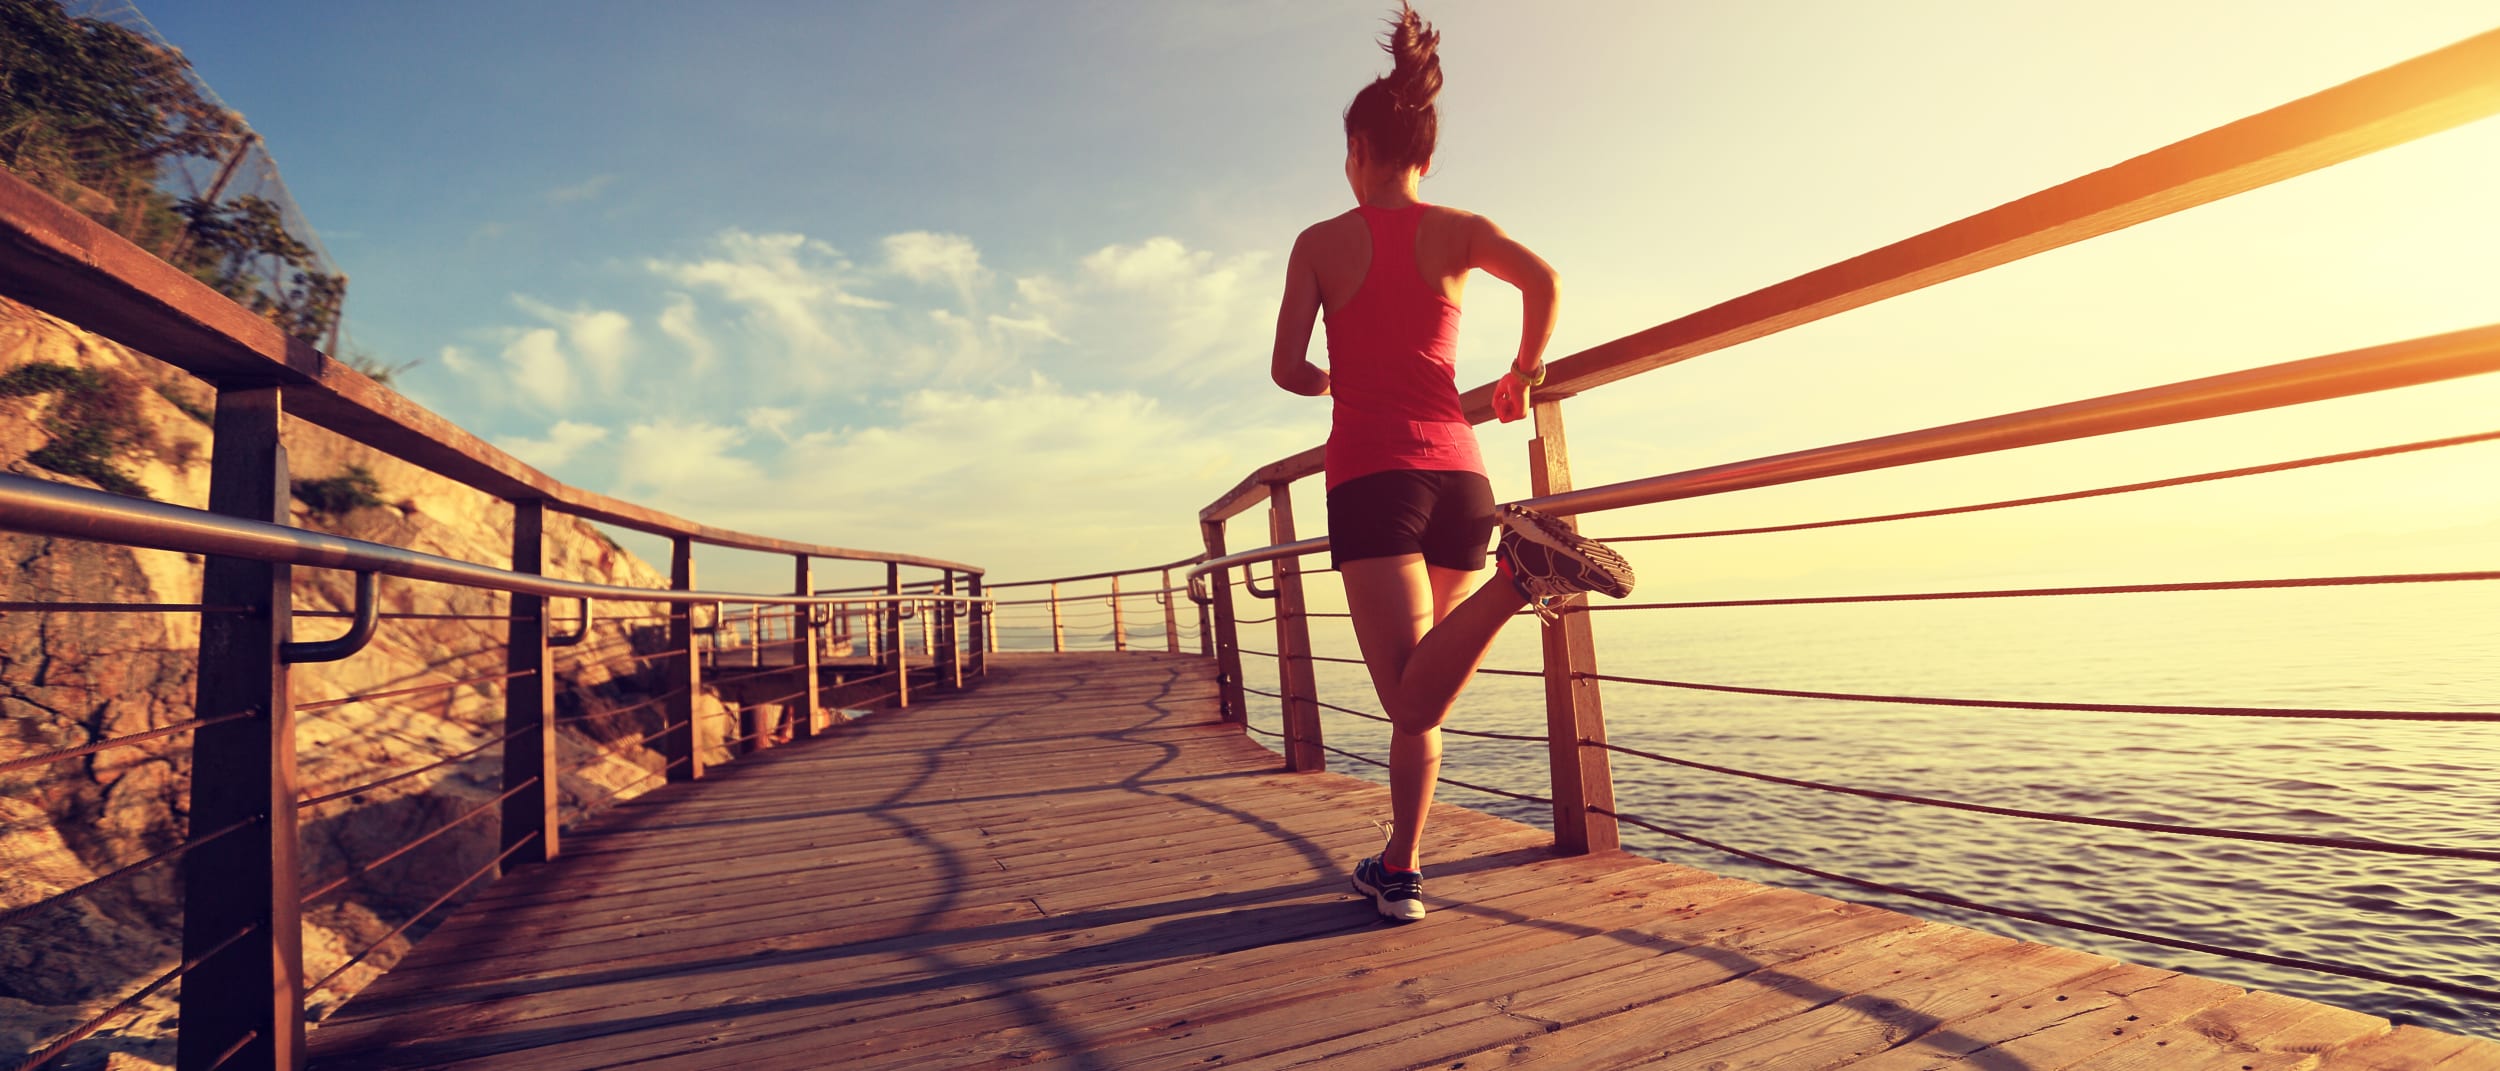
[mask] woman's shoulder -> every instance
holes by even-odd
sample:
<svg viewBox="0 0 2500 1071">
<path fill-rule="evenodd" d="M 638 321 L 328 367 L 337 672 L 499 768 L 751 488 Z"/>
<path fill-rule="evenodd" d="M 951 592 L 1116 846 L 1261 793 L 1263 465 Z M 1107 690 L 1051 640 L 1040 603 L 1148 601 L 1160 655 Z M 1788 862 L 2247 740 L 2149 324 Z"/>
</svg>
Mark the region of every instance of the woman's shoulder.
<svg viewBox="0 0 2500 1071">
<path fill-rule="evenodd" d="M 1342 249 L 1354 243 L 1368 241 L 1368 233 L 1358 213 L 1352 209 L 1316 222 L 1303 229 L 1297 237 L 1296 248 L 1316 253 Z"/>
</svg>

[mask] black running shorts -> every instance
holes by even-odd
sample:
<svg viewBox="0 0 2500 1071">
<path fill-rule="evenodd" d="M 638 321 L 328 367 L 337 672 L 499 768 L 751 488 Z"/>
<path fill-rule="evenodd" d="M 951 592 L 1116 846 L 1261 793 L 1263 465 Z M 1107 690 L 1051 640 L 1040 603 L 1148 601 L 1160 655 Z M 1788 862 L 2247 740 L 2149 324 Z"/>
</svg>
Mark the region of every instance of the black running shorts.
<svg viewBox="0 0 2500 1071">
<path fill-rule="evenodd" d="M 1357 477 L 1330 490 L 1327 495 L 1328 527 L 1335 567 L 1350 561 L 1419 553 L 1429 565 L 1473 572 L 1485 566 L 1489 539 L 1496 524 L 1495 504 L 1487 477 L 1474 471 L 1390 470 Z"/>
</svg>

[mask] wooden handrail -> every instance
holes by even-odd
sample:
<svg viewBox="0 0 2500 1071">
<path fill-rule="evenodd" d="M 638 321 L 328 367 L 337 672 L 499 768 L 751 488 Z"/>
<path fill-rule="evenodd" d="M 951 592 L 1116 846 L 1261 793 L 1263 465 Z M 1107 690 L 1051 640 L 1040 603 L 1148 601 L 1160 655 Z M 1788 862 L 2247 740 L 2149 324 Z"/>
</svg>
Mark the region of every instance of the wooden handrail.
<svg viewBox="0 0 2500 1071">
<path fill-rule="evenodd" d="M 1897 242 L 1553 361 L 1541 397 L 1561 398 L 1859 307 L 2238 194 L 2500 113 L 2500 31 L 2496 29 Z M 1201 511 L 1200 520 L 1226 520 L 1264 499 L 1267 485 L 1320 472 L 1322 455 L 1315 447 L 1262 467 Z M 1460 396 L 1471 424 L 1491 419 L 1491 382 Z"/>
<path fill-rule="evenodd" d="M 283 331 L 140 247 L 9 174 L 0 173 L 0 293 L 187 371 L 219 387 L 285 386 L 288 413 L 500 499 L 541 501 L 560 512 L 628 529 L 728 548 L 846 560 L 895 561 L 914 566 L 979 574 L 976 566 L 918 555 L 813 544 L 716 528 L 562 483 Z"/>
</svg>

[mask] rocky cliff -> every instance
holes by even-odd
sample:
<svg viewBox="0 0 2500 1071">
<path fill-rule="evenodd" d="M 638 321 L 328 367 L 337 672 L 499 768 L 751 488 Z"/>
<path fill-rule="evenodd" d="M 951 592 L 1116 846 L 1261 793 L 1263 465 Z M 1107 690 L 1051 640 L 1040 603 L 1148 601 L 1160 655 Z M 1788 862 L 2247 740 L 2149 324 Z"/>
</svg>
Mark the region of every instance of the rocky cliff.
<svg viewBox="0 0 2500 1071">
<path fill-rule="evenodd" d="M 180 902 L 173 866 L 156 866 L 61 901 L 52 898 L 183 842 L 190 767 L 188 734 L 178 734 L 0 775 L 0 1051 L 31 1052 L 122 1000 L 179 961 Z M 344 662 L 296 667 L 297 751 L 307 798 L 475 751 L 442 768 L 302 811 L 302 878 L 310 889 L 481 806 L 500 792 L 503 684 L 483 679 L 503 672 L 504 595 L 383 578 L 383 624 L 369 648 Z M 9 472 L 205 506 L 211 392 L 180 371 L 16 304 L 0 302 L 0 462 Z M 83 612 L 0 610 L 0 764 L 187 720 L 194 700 L 199 614 L 179 612 Z M 509 565 L 511 510 L 501 502 L 307 424 L 286 427 L 296 525 L 495 566 Z M 305 910 L 307 977 L 319 980 L 494 856 L 497 818 L 490 810 Z M 200 600 L 200 557 L 0 533 L 0 602 L 187 604 Z M 560 718 L 630 707 L 659 693 L 655 676 L 629 654 L 659 650 L 665 634 L 657 605 L 604 604 L 592 638 L 556 658 Z M 657 706 L 563 726 L 564 802 L 567 820 L 660 784 L 658 755 L 634 742 L 661 725 Z M 666 579 L 582 521 L 550 519 L 548 573 L 620 586 L 665 587 Z M 61 1067 L 143 1067 L 171 1064 L 171 988 L 71 1053 Z M 353 605 L 351 574 L 298 568 L 295 589 L 298 614 L 340 613 Z M 391 939 L 311 1001 L 314 1016 L 333 1008 L 404 951 L 405 936 Z M 718 698 L 703 695 L 696 708 L 711 761 L 720 761 Z M 299 615 L 299 637 L 332 635 L 344 621 Z M 376 693 L 399 694 L 327 707 L 325 700 Z"/>
</svg>

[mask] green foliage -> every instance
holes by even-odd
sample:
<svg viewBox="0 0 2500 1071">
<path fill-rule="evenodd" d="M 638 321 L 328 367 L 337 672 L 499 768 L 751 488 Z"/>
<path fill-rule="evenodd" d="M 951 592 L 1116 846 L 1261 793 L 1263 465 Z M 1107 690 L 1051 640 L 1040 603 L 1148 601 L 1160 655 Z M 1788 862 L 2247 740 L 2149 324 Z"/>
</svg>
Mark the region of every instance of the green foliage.
<svg viewBox="0 0 2500 1071">
<path fill-rule="evenodd" d="M 296 480 L 292 482 L 292 490 L 295 497 L 317 512 L 334 516 L 342 516 L 356 509 L 382 505 L 378 480 L 362 465 L 352 465 L 341 475 L 315 480 Z"/>
<path fill-rule="evenodd" d="M 144 488 L 115 462 L 132 451 L 154 452 L 159 442 L 140 417 L 138 402 L 139 382 L 120 372 L 37 361 L 0 375 L 0 397 L 57 396 L 41 425 L 51 438 L 45 446 L 27 455 L 28 461 L 47 470 L 86 479 L 107 490 L 136 497 L 149 497 Z"/>
<path fill-rule="evenodd" d="M 217 205 L 195 199 L 177 200 L 157 187 L 167 164 L 188 157 L 225 163 L 249 146 L 241 119 L 209 102 L 190 78 L 190 64 L 180 53 L 103 19 L 70 17 L 57 0 L 0 0 L 0 161 L 22 178 L 166 259 L 308 343 L 320 344 L 339 314 L 346 278 L 319 270 L 315 252 L 286 228 L 278 205 L 248 194 Z"/>
<path fill-rule="evenodd" d="M 347 348 L 341 353 L 331 355 L 341 363 L 382 385 L 389 385 L 397 374 L 417 366 L 422 361 L 391 363 L 367 351 L 356 348 Z"/>
<path fill-rule="evenodd" d="M 151 386 L 161 397 L 181 411 L 203 424 L 214 426 L 214 413 L 209 407 L 181 392 L 168 384 L 156 383 Z"/>
</svg>

